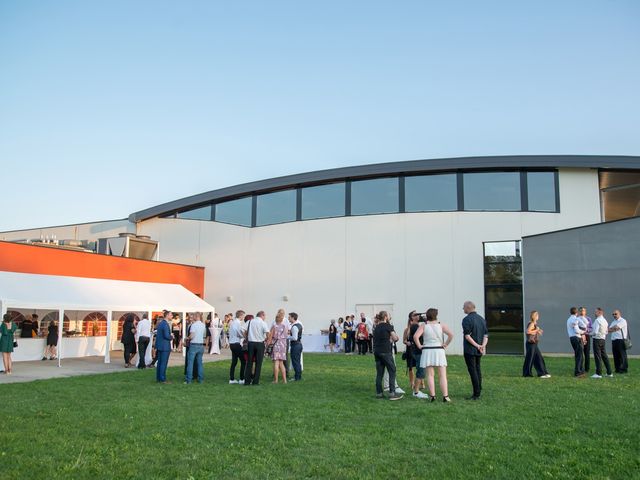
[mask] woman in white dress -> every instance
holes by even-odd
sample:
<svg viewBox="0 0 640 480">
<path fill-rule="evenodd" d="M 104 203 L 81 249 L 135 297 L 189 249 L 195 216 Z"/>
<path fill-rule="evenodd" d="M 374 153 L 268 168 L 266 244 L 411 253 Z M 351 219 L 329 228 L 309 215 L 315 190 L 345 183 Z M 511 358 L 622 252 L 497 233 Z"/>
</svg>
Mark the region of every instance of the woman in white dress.
<svg viewBox="0 0 640 480">
<path fill-rule="evenodd" d="M 438 310 L 434 308 L 429 308 L 426 313 L 426 323 L 421 323 L 414 336 L 414 340 L 416 347 L 422 351 L 420 362 L 420 367 L 426 369 L 427 375 L 429 393 L 431 402 L 435 402 L 435 367 L 438 367 L 438 372 L 440 387 L 443 397 L 443 402 L 448 403 L 451 401 L 448 395 L 448 386 L 446 372 L 447 363 L 445 350 L 451 342 L 453 338 L 452 332 L 446 325 L 439 322 L 437 318 L 438 314 Z M 444 341 L 444 335 L 448 337 Z"/>
<path fill-rule="evenodd" d="M 220 354 L 220 333 L 222 330 L 222 325 L 220 320 L 218 314 L 214 314 L 214 316 L 209 327 L 211 336 L 210 335 L 211 342 L 210 347 L 209 354 Z"/>
</svg>

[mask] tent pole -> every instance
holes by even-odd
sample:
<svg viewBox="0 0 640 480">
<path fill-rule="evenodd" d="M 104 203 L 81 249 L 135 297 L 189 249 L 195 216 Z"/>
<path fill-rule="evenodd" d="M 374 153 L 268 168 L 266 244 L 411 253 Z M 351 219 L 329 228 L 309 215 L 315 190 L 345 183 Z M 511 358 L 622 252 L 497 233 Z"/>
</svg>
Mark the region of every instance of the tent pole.
<svg viewBox="0 0 640 480">
<path fill-rule="evenodd" d="M 59 321 L 58 330 L 58 344 L 57 351 L 58 363 L 58 367 L 61 367 L 62 345 L 64 317 L 64 309 L 59 309 L 58 312 Z"/>
<path fill-rule="evenodd" d="M 111 337 L 112 325 L 111 327 L 112 319 L 112 311 L 107 311 L 107 324 L 106 341 L 105 354 L 104 363 L 106 364 L 110 363 L 110 353 L 111 341 Z"/>
</svg>

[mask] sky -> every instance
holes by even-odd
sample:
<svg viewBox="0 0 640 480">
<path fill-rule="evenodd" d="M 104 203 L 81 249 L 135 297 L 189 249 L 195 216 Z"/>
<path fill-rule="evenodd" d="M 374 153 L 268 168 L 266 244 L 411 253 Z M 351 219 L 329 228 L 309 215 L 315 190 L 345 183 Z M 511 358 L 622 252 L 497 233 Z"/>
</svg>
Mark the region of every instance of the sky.
<svg viewBox="0 0 640 480">
<path fill-rule="evenodd" d="M 562 154 L 640 155 L 640 2 L 634 0 L 424 1 L 193 1 L 133 1 L 5 0 L 0 3 L 0 176 L 4 187 L 0 202 L 0 231 L 122 218 L 135 211 L 190 195 L 256 180 L 343 166 L 421 159 L 487 155 Z"/>
</svg>

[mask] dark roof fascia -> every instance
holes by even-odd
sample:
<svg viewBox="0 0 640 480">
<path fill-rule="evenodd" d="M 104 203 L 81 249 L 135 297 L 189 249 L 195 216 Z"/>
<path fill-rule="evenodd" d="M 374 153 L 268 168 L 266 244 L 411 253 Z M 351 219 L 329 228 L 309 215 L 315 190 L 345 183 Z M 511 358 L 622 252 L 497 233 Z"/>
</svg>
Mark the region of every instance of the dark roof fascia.
<svg viewBox="0 0 640 480">
<path fill-rule="evenodd" d="M 134 223 L 158 216 L 190 207 L 195 207 L 221 200 L 228 200 L 256 193 L 262 193 L 309 184 L 391 175 L 408 174 L 423 172 L 435 172 L 469 170 L 534 168 L 559 168 L 640 169 L 640 156 L 562 155 L 526 155 L 517 156 L 460 157 L 456 158 L 418 160 L 344 167 L 291 175 L 247 183 L 210 191 L 169 202 L 133 213 L 129 216 L 129 220 Z"/>
</svg>

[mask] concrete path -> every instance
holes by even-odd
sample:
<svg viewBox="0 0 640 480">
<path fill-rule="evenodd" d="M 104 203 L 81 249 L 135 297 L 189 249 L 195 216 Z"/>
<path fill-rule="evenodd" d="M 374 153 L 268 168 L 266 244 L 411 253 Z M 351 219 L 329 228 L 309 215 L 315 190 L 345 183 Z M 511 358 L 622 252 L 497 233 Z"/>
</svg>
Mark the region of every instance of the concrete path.
<svg viewBox="0 0 640 480">
<path fill-rule="evenodd" d="M 9 383 L 28 382 L 36 380 L 71 377 L 81 375 L 102 374 L 127 371 L 136 372 L 135 368 L 124 369 L 124 361 L 122 357 L 122 351 L 111 351 L 111 363 L 105 365 L 103 357 L 90 357 L 62 359 L 60 368 L 57 361 L 39 361 L 13 362 L 13 375 L 0 374 L 0 385 Z M 213 355 L 205 354 L 202 359 L 205 363 L 231 359 L 231 353 L 229 349 L 222 349 L 220 355 Z M 170 367 L 184 364 L 184 359 L 181 353 L 172 353 L 169 362 Z"/>
</svg>

